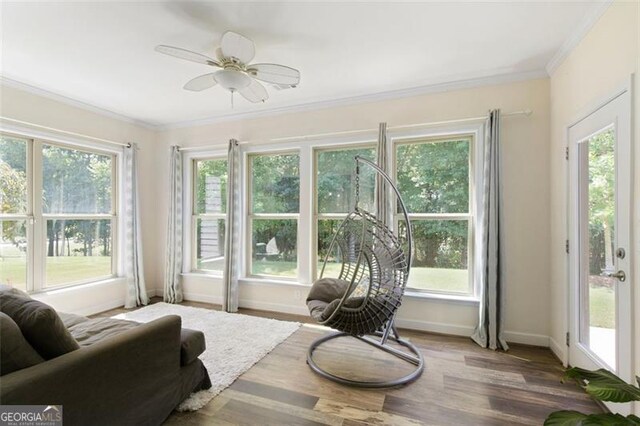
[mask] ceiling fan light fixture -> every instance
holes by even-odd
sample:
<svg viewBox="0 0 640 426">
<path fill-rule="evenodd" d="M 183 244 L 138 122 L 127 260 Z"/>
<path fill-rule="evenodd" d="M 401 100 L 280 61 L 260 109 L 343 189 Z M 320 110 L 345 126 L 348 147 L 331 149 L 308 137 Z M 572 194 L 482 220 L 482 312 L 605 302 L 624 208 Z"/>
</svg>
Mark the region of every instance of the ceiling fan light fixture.
<svg viewBox="0 0 640 426">
<path fill-rule="evenodd" d="M 243 72 L 235 70 L 229 69 L 224 69 L 216 72 L 214 76 L 216 81 L 224 88 L 231 91 L 236 91 L 244 88 L 250 85 L 252 80 L 251 78 Z"/>
</svg>

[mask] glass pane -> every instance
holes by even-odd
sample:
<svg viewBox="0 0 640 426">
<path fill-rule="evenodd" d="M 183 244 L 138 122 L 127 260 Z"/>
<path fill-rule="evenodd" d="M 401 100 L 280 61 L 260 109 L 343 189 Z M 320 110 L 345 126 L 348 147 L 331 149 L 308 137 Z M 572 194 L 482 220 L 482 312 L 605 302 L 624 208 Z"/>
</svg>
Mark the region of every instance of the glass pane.
<svg viewBox="0 0 640 426">
<path fill-rule="evenodd" d="M 409 212 L 416 213 L 469 213 L 469 172 L 470 139 L 441 141 L 422 143 L 402 144 L 397 147 L 397 185 Z"/>
<path fill-rule="evenodd" d="M 43 213 L 111 213 L 112 178 L 112 156 L 85 152 L 49 145 L 44 145 L 42 150 L 43 156 Z"/>
<path fill-rule="evenodd" d="M 0 213 L 26 213 L 27 207 L 27 186 L 26 163 L 26 157 L 27 141 L 5 136 L 1 136 L 0 141 Z"/>
<path fill-rule="evenodd" d="M 317 276 L 320 276 L 324 262 L 326 256 L 333 238 L 343 220 L 318 220 L 318 238 L 317 251 L 318 255 L 317 259 L 318 263 L 317 268 Z M 326 277 L 338 277 L 342 265 L 338 249 L 334 248 L 331 255 L 329 257 L 323 276 Z"/>
<path fill-rule="evenodd" d="M 46 256 L 45 277 L 46 287 L 63 285 L 83 281 L 87 281 L 93 278 L 112 276 L 111 258 L 112 252 L 111 220 L 47 220 L 47 235 L 45 243 Z"/>
<path fill-rule="evenodd" d="M 468 220 L 411 220 L 414 245 L 414 251 L 408 286 L 414 289 L 445 292 L 450 293 L 470 293 L 468 246 Z M 400 235 L 406 235 L 406 225 L 403 220 L 399 224 Z"/>
<path fill-rule="evenodd" d="M 197 218 L 197 238 L 196 242 L 197 258 L 197 270 L 223 271 L 224 265 L 225 226 L 225 219 L 203 219 Z"/>
<path fill-rule="evenodd" d="M 283 155 L 259 155 L 251 158 L 252 198 L 252 213 L 297 213 L 299 209 L 299 154 L 285 154 Z"/>
<path fill-rule="evenodd" d="M 355 201 L 355 162 L 354 157 L 358 155 L 369 160 L 376 161 L 375 148 L 361 148 L 359 149 L 345 149 L 326 151 L 318 151 L 317 156 L 317 200 L 319 213 L 347 213 L 353 210 Z M 374 169 L 363 165 L 360 176 L 360 206 L 369 211 L 374 211 L 375 177 Z"/>
<path fill-rule="evenodd" d="M 615 370 L 616 366 L 616 279 L 603 276 L 604 273 L 616 271 L 615 262 L 615 151 L 615 135 L 612 128 L 599 134 L 582 143 L 581 150 L 588 150 L 587 159 L 588 182 L 584 182 L 588 187 L 588 230 L 583 227 L 588 236 L 588 277 L 586 281 L 588 288 L 584 294 L 588 297 L 588 301 L 583 298 L 583 324 L 582 341 L 600 358 Z"/>
<path fill-rule="evenodd" d="M 4 221 L 0 222 L 0 284 L 5 284 L 26 291 L 27 244 L 26 233 L 26 221 L 22 220 L 20 221 Z"/>
<path fill-rule="evenodd" d="M 227 161 L 222 158 L 217 160 L 204 160 L 196 161 L 196 201 L 195 212 L 199 214 L 204 213 L 225 213 L 227 197 L 226 193 L 227 183 Z"/>
<path fill-rule="evenodd" d="M 258 275 L 267 275 L 293 277 L 297 277 L 297 220 L 278 220 L 254 219 L 252 222 L 252 253 L 251 274 Z"/>
</svg>

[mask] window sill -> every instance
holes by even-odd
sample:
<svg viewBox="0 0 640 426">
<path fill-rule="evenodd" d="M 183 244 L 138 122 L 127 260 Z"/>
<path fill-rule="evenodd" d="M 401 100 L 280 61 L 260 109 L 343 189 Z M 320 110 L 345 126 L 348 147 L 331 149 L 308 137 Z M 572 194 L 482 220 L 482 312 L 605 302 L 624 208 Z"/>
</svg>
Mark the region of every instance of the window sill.
<svg viewBox="0 0 640 426">
<path fill-rule="evenodd" d="M 180 275 L 183 277 L 190 277 L 207 278 L 211 278 L 218 279 L 222 280 L 223 276 L 223 274 L 222 273 L 199 271 L 191 271 L 189 272 L 185 272 Z"/>
<path fill-rule="evenodd" d="M 408 298 L 415 299 L 421 299 L 439 301 L 461 304 L 478 305 L 480 301 L 476 296 L 472 296 L 432 293 L 420 292 L 407 290 L 404 296 Z"/>
<path fill-rule="evenodd" d="M 304 284 L 297 281 L 291 280 L 284 280 L 276 278 L 270 277 L 248 276 L 239 279 L 239 284 L 256 285 L 279 285 L 299 287 L 309 288 L 311 284 Z"/>
<path fill-rule="evenodd" d="M 106 285 L 119 283 L 124 281 L 124 277 L 113 276 L 115 277 L 104 278 L 99 280 L 75 284 L 72 284 L 50 288 L 45 288 L 35 291 L 29 292 L 29 295 L 43 296 L 44 295 L 53 295 L 62 293 L 78 289 L 94 287 L 95 286 L 102 286 Z"/>
</svg>

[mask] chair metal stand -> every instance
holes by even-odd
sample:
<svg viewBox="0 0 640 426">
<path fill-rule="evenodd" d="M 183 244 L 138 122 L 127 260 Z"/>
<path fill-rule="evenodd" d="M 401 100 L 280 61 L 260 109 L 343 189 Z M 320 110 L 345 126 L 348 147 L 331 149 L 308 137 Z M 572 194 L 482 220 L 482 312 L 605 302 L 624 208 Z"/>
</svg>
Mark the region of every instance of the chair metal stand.
<svg viewBox="0 0 640 426">
<path fill-rule="evenodd" d="M 424 370 L 424 360 L 423 356 L 416 346 L 407 340 L 401 338 L 395 326 L 392 325 L 385 328 L 385 332 L 377 332 L 373 334 L 361 336 L 356 336 L 343 332 L 338 332 L 326 335 L 314 341 L 309 348 L 307 355 L 307 363 L 314 372 L 325 378 L 338 383 L 357 387 L 372 388 L 383 388 L 397 386 L 411 383 L 421 376 Z M 402 377 L 394 379 L 381 381 L 362 381 L 350 379 L 332 374 L 323 369 L 314 361 L 313 356 L 314 351 L 322 344 L 330 340 L 342 337 L 348 337 L 350 336 L 361 341 L 397 357 L 415 366 L 415 369 L 410 373 Z M 388 344 L 388 339 L 390 339 L 398 344 L 407 348 L 410 352 L 405 352 L 393 347 Z M 379 337 L 378 340 L 371 336 Z"/>
</svg>

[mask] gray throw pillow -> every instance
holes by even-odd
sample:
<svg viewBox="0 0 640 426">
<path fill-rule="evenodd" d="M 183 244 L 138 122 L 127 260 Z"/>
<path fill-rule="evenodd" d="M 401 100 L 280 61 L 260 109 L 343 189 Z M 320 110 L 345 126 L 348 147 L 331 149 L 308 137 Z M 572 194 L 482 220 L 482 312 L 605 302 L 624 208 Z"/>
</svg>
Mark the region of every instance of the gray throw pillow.
<svg viewBox="0 0 640 426">
<path fill-rule="evenodd" d="M 43 303 L 33 299 L 21 292 L 17 292 L 12 290 L 0 289 L 0 311 L 8 315 L 19 327 L 23 335 L 32 347 L 46 360 L 54 358 L 80 348 L 78 344 L 71 335 L 53 308 Z"/>
<path fill-rule="evenodd" d="M 0 312 L 0 375 L 4 375 L 45 361 L 30 344 L 25 339 L 17 324 L 6 314 Z"/>
</svg>

